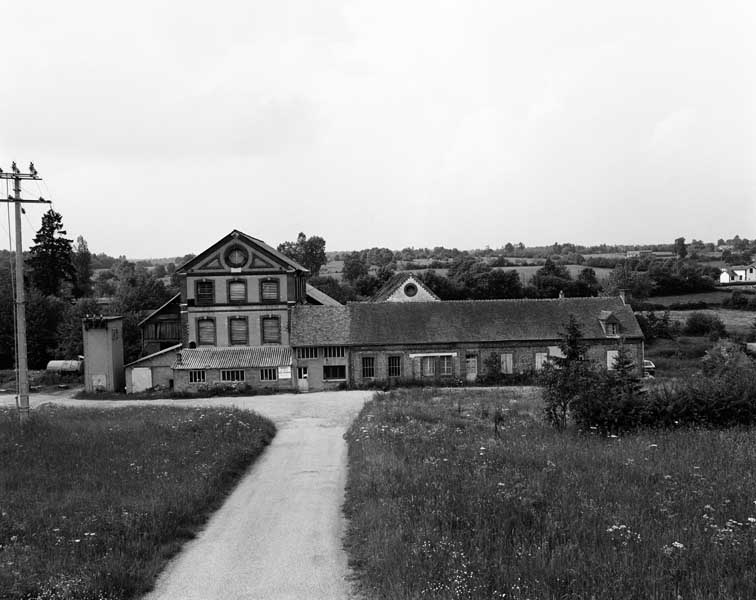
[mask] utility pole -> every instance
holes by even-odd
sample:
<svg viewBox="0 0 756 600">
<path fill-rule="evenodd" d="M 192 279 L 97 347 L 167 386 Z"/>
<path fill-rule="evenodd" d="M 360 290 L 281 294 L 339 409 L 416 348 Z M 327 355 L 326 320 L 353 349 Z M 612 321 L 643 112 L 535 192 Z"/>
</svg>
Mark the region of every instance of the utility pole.
<svg viewBox="0 0 756 600">
<path fill-rule="evenodd" d="M 23 273 L 23 252 L 21 222 L 22 203 L 50 203 L 41 197 L 37 200 L 21 199 L 21 180 L 41 180 L 32 162 L 29 166 L 29 173 L 21 173 L 13 161 L 11 171 L 7 173 L 0 169 L 0 179 L 13 180 L 14 195 L 0 201 L 4 203 L 13 202 L 15 209 L 15 267 L 16 289 L 16 312 L 17 332 L 16 347 L 17 373 L 17 404 L 19 412 L 19 419 L 22 424 L 27 421 L 29 414 L 29 389 L 27 355 L 25 304 L 25 295 Z"/>
</svg>

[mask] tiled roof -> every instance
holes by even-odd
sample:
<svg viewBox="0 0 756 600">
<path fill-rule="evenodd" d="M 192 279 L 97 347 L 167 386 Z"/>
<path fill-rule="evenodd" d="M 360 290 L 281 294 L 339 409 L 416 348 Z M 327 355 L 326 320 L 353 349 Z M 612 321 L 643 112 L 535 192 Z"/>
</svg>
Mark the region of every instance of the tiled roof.
<svg viewBox="0 0 756 600">
<path fill-rule="evenodd" d="M 337 306 L 320 306 L 298 305 L 292 309 L 290 341 L 292 346 L 339 345 L 346 345 L 349 341 L 349 330 L 350 326 L 349 307 L 341 305 Z"/>
<path fill-rule="evenodd" d="M 237 368 L 272 367 L 292 365 L 292 352 L 290 347 L 270 345 L 267 346 L 243 346 L 184 349 L 180 351 L 181 360 L 173 363 L 172 368 L 181 370 L 192 369 L 214 369 Z"/>
<path fill-rule="evenodd" d="M 313 286 L 308 283 L 306 286 L 306 293 L 307 297 L 315 301 L 317 304 L 329 306 L 341 306 L 341 303 L 336 300 L 317 288 Z"/>
<path fill-rule="evenodd" d="M 611 311 L 620 323 L 620 336 L 642 338 L 642 333 L 630 307 L 625 305 L 619 298 L 602 297 L 598 298 L 573 298 L 538 300 L 523 299 L 518 300 L 451 301 L 419 303 L 356 303 L 348 305 L 351 319 L 350 342 L 357 345 L 368 344 L 400 344 L 466 342 L 551 340 L 557 340 L 573 314 L 577 320 L 585 338 L 606 338 L 598 318 L 602 311 Z"/>
<path fill-rule="evenodd" d="M 291 344 L 295 346 L 330 345 L 369 345 L 558 340 L 572 314 L 576 318 L 586 339 L 606 338 L 599 319 L 603 311 L 611 312 L 620 324 L 620 335 L 630 338 L 642 338 L 642 333 L 630 307 L 625 305 L 618 297 L 572 298 L 541 300 L 484 300 L 402 303 L 351 303 L 344 307 L 296 306 L 292 316 Z"/>
<path fill-rule="evenodd" d="M 437 300 L 440 300 L 436 294 L 411 272 L 404 272 L 396 274 L 391 278 L 370 298 L 369 302 L 383 302 L 387 299 L 408 280 L 411 279 Z"/>
</svg>

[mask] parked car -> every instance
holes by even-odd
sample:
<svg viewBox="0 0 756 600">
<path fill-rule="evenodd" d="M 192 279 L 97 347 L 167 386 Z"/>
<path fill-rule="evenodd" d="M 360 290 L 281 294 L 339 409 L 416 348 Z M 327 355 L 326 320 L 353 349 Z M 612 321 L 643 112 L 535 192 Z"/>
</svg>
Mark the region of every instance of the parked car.
<svg viewBox="0 0 756 600">
<path fill-rule="evenodd" d="M 651 360 L 645 359 L 643 361 L 643 377 L 653 378 L 655 375 L 655 364 Z"/>
</svg>

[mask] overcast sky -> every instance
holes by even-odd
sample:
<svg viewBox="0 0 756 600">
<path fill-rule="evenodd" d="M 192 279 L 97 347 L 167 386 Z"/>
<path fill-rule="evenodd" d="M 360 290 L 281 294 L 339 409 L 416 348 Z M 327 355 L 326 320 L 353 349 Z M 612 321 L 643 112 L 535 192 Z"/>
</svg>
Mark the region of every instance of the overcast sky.
<svg viewBox="0 0 756 600">
<path fill-rule="evenodd" d="M 499 247 L 508 242 L 653 243 L 682 236 L 710 241 L 734 235 L 756 237 L 756 3 L 749 1 L 590 0 L 518 1 L 246 1 L 0 2 L 0 167 L 34 161 L 45 183 L 26 186 L 27 196 L 51 196 L 72 238 L 82 233 L 93 251 L 136 258 L 180 255 L 200 251 L 235 228 L 275 245 L 302 232 L 324 236 L 329 250 L 414 246 Z M 34 235 L 43 209 L 29 207 L 23 236 Z"/>
</svg>

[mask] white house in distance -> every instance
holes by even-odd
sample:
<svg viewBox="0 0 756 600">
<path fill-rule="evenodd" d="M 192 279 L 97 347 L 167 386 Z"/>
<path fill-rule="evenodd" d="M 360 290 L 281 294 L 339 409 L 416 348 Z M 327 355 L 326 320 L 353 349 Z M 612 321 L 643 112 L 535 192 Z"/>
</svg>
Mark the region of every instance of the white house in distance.
<svg viewBox="0 0 756 600">
<path fill-rule="evenodd" d="M 724 269 L 722 269 L 719 280 L 722 284 L 745 282 L 756 282 L 756 263 L 744 266 L 735 266 Z"/>
</svg>

